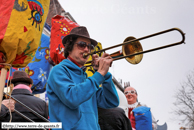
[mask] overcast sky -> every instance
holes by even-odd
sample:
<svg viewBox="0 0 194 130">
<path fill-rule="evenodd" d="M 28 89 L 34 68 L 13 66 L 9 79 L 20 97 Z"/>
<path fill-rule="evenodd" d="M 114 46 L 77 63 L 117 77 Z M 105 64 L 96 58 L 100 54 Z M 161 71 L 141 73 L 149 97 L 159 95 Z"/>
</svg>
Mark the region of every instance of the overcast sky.
<svg viewBox="0 0 194 130">
<path fill-rule="evenodd" d="M 137 89 L 139 101 L 148 105 L 151 109 L 153 114 L 157 120 L 159 120 L 158 124 L 161 125 L 166 122 L 168 126 L 168 130 L 178 130 L 181 126 L 181 122 L 176 120 L 176 117 L 171 113 L 173 110 L 173 106 L 175 91 L 180 87 L 180 83 L 185 82 L 186 77 L 194 68 L 194 62 L 193 58 L 194 52 L 193 50 L 194 46 L 194 16 L 193 14 L 194 10 L 193 6 L 194 2 L 193 0 L 133 0 L 82 0 L 79 1 L 75 0 L 59 0 L 65 11 L 70 13 L 79 25 L 85 26 L 87 27 L 91 37 L 101 43 L 104 48 L 121 43 L 129 36 L 133 36 L 138 38 L 175 27 L 180 28 L 186 35 L 185 45 L 183 44 L 162 50 L 157 51 L 144 54 L 142 61 L 139 64 L 135 65 L 130 64 L 124 59 L 114 62 L 110 71 L 116 79 L 122 79 L 123 82 L 130 82 L 133 87 Z M 177 31 L 173 31 L 173 32 L 148 39 L 140 41 L 144 50 L 145 50 L 181 41 L 182 37 Z M 121 50 L 121 46 L 112 50 L 106 52 L 111 53 Z"/>
</svg>

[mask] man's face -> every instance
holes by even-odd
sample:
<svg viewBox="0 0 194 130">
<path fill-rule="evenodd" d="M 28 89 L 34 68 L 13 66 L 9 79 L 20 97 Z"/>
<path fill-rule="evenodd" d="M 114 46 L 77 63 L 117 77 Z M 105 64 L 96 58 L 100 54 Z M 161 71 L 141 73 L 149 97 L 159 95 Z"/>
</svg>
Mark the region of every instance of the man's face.
<svg viewBox="0 0 194 130">
<path fill-rule="evenodd" d="M 127 93 L 127 94 L 124 95 L 126 96 L 127 100 L 128 101 L 128 104 L 134 104 L 135 102 L 137 102 L 137 94 L 135 90 L 133 87 L 128 87 L 124 90 L 124 93 Z M 133 92 L 135 92 L 134 94 Z M 130 92 L 127 91 L 130 91 Z M 127 93 L 128 92 L 128 93 Z M 131 93 L 130 93 L 131 92 Z M 133 94 L 132 93 L 133 93 Z"/>
<path fill-rule="evenodd" d="M 79 43 L 81 41 L 87 43 L 87 45 L 92 43 L 91 42 L 89 39 L 82 37 L 78 37 L 75 43 L 71 52 L 69 52 L 69 56 L 75 60 L 80 66 L 84 66 L 84 65 L 88 59 L 90 57 L 88 56 L 84 58 L 83 55 L 84 53 L 88 53 L 91 51 L 87 48 L 89 47 L 86 47 L 82 49 L 79 47 L 77 43 Z"/>
</svg>

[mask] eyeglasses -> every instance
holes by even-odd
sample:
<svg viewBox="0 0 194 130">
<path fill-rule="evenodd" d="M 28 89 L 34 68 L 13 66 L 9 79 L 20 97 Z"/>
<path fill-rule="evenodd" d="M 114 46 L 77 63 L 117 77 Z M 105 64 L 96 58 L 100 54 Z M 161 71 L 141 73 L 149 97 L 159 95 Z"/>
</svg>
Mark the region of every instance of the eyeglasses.
<svg viewBox="0 0 194 130">
<path fill-rule="evenodd" d="M 79 49 L 84 50 L 86 46 L 88 49 L 89 50 L 91 51 L 94 50 L 94 46 L 91 44 L 87 44 L 86 42 L 80 41 L 77 43 L 76 43 Z"/>
<path fill-rule="evenodd" d="M 131 90 L 129 91 L 125 91 L 124 94 L 126 95 L 130 93 L 133 94 L 137 93 L 136 92 L 135 90 Z"/>
</svg>

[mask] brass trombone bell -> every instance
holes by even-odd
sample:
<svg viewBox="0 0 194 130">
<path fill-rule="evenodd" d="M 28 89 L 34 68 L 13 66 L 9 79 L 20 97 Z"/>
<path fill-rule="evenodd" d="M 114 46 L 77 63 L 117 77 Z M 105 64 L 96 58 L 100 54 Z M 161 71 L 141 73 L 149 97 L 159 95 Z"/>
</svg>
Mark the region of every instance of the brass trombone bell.
<svg viewBox="0 0 194 130">
<path fill-rule="evenodd" d="M 122 52 L 120 51 L 118 51 L 114 53 L 110 54 L 110 55 L 113 59 L 118 57 L 125 56 L 136 53 L 144 51 L 143 50 L 141 44 L 139 41 L 134 41 L 136 42 L 132 42 L 128 44 L 122 45 Z M 129 57 L 124 58 L 130 63 L 133 64 L 139 64 L 137 63 L 141 62 L 142 58 L 143 58 L 143 54 L 139 54 L 141 55 L 136 55 Z M 130 41 L 136 39 L 135 37 L 129 36 L 131 37 L 127 37 L 124 41 L 125 42 Z"/>
<path fill-rule="evenodd" d="M 146 36 L 142 37 L 137 39 L 133 37 L 127 37 L 124 41 L 123 43 L 119 44 L 103 49 L 86 54 L 83 54 L 83 57 L 88 57 L 86 56 L 91 55 L 100 52 L 105 52 L 105 50 L 107 50 L 120 46 L 122 46 L 122 52 L 118 51 L 114 53 L 110 54 L 110 55 L 113 59 L 113 61 L 125 58 L 129 63 L 133 64 L 137 64 L 141 61 L 143 57 L 143 53 L 147 53 L 149 52 L 158 50 L 174 46 L 179 45 L 183 43 L 184 43 L 185 39 L 185 35 L 181 29 L 177 28 L 172 28 L 167 30 L 166 30 L 156 33 Z M 142 47 L 139 41 L 145 39 L 162 34 L 169 32 L 171 32 L 172 31 L 177 31 L 181 34 L 182 38 L 182 40 L 178 42 L 170 44 L 156 48 L 151 49 L 149 50 L 143 51 Z M 86 64 L 93 62 L 91 61 L 87 61 Z M 84 65 L 87 67 L 91 66 L 93 65 Z"/>
</svg>

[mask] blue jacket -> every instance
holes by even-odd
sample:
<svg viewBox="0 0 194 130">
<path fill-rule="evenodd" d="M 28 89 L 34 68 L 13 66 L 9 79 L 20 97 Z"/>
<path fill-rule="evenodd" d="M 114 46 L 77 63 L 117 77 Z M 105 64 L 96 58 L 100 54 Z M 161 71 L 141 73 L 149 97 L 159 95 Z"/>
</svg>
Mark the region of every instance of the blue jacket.
<svg viewBox="0 0 194 130">
<path fill-rule="evenodd" d="M 119 98 L 116 90 L 114 85 L 112 81 L 112 76 L 109 72 L 104 76 L 97 72 L 96 71 L 92 77 L 87 78 L 87 74 L 79 67 L 72 62 L 66 59 L 59 64 L 54 67 L 51 71 L 49 75 L 47 86 L 47 91 L 49 102 L 49 114 L 51 122 L 62 122 L 62 126 L 63 130 L 100 130 L 98 122 L 98 111 L 97 107 L 106 108 L 111 108 L 119 106 Z M 103 87 L 98 87 L 101 83 Z"/>
</svg>

